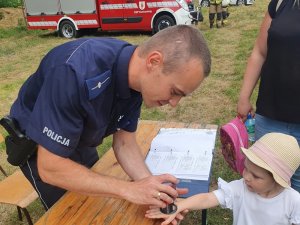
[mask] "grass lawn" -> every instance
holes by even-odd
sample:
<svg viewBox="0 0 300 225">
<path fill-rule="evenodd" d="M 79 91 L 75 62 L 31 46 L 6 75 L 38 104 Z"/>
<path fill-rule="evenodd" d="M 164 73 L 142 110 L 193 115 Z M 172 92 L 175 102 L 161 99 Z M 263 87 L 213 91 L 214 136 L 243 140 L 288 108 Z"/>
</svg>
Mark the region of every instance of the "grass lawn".
<svg viewBox="0 0 300 225">
<path fill-rule="evenodd" d="M 222 125 L 236 116 L 236 108 L 237 100 L 247 59 L 251 51 L 269 0 L 256 1 L 253 6 L 245 6 L 231 7 L 228 25 L 220 29 L 209 29 L 208 14 L 207 8 L 203 8 L 204 22 L 197 26 L 204 34 L 212 53 L 212 72 L 199 88 L 190 96 L 182 100 L 177 108 L 165 107 L 153 109 L 147 109 L 143 107 L 141 119 L 161 120 Z M 0 8 L 0 59 L 0 117 L 8 113 L 11 105 L 16 97 L 19 89 L 22 84 L 36 69 L 43 56 L 54 47 L 69 40 L 57 37 L 56 33 L 52 31 L 29 31 L 23 26 L 22 11 L 18 9 L 8 8 Z M 220 152 L 218 140 L 216 147 L 213 165 L 213 172 L 211 184 L 211 189 L 216 189 L 216 181 L 219 176 L 228 181 L 239 177 L 232 172 L 224 161 Z M 218 207 L 208 210 L 208 225 L 232 225 L 232 212 Z M 0 205 L 0 225 L 10 225 L 27 224 L 25 219 L 22 223 L 18 219 L 16 207 Z M 125 40 L 134 44 L 138 44 L 151 36 L 146 33 L 99 33 L 95 36 L 100 37 L 110 36 Z M 43 215 L 44 211 L 40 202 L 36 200 L 28 209 L 35 223 Z M 188 214 L 181 225 L 193 225 L 201 223 L 201 212 L 195 211 Z M 3 144 L 0 148 L 0 163 L 10 175 L 16 168 L 9 165 L 6 161 L 6 155 Z M 99 149 L 100 156 L 110 147 L 111 141 L 109 137 Z M 4 178 L 0 173 L 0 180 Z"/>
</svg>

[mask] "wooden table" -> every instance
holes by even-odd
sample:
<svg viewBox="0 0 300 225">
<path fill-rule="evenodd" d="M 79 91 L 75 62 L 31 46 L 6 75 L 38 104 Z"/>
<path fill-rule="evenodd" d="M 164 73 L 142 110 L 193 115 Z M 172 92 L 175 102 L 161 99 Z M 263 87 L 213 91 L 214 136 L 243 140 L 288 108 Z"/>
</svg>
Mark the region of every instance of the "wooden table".
<svg viewBox="0 0 300 225">
<path fill-rule="evenodd" d="M 162 222 L 159 220 L 151 220 L 144 217 L 147 206 L 141 206 L 133 204 L 125 200 L 101 197 L 91 197 L 72 192 L 68 192 L 37 221 L 36 225 L 119 225 L 157 225 Z M 174 122 L 152 121 L 140 121 L 137 132 L 137 139 L 138 143 L 141 147 L 142 151 L 145 156 L 150 148 L 151 141 L 156 135 L 160 128 L 166 127 L 169 128 L 217 128 L 217 125 L 205 125 L 180 123 Z M 112 148 L 93 166 L 92 170 L 96 171 L 103 174 L 117 177 L 121 179 L 130 180 L 118 163 L 115 157 Z M 206 210 L 205 213 L 205 218 L 201 217 L 206 220 Z"/>
</svg>

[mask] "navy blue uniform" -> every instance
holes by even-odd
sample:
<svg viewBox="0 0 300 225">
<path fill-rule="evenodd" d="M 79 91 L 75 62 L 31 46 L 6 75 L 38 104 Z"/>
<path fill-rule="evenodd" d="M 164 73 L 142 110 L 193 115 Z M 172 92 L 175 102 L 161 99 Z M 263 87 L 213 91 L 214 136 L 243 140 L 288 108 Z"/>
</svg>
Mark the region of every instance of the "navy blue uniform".
<svg viewBox="0 0 300 225">
<path fill-rule="evenodd" d="M 107 38 L 96 38 L 94 39 L 81 39 L 63 44 L 53 49 L 45 56 L 36 72 L 26 81 L 20 90 L 18 97 L 11 109 L 10 115 L 17 120 L 22 131 L 33 140 L 54 154 L 70 159 L 90 168 L 99 158 L 95 147 L 102 143 L 103 138 L 121 129 L 131 132 L 136 131 L 142 100 L 141 94 L 129 88 L 128 83 L 128 68 L 130 59 L 136 47 L 119 40 Z M 65 190 L 43 183 L 38 177 L 35 154 L 22 169 L 26 176 L 37 190 L 45 207 L 49 207 L 61 197 Z"/>
</svg>

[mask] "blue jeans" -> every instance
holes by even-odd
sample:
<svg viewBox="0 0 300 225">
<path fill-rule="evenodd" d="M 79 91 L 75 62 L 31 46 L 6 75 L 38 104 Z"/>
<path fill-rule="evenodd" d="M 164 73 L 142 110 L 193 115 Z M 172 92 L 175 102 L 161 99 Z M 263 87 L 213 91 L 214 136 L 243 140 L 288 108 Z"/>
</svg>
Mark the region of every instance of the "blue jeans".
<svg viewBox="0 0 300 225">
<path fill-rule="evenodd" d="M 300 144 L 300 124 L 288 123 L 275 120 L 256 114 L 255 117 L 255 139 L 257 140 L 265 134 L 268 133 L 273 132 L 277 132 L 287 134 L 293 136 L 297 139 L 299 146 Z M 291 187 L 300 192 L 300 167 L 299 167 L 294 174 L 291 179 Z"/>
</svg>

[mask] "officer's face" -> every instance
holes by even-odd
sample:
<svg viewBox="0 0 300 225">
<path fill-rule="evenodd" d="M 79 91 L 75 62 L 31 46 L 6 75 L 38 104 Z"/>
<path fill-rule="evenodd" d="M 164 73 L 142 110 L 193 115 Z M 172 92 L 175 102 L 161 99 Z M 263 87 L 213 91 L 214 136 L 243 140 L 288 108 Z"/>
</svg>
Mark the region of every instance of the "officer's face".
<svg viewBox="0 0 300 225">
<path fill-rule="evenodd" d="M 175 107 L 182 98 L 192 93 L 200 84 L 203 81 L 204 77 L 202 66 L 198 59 L 191 59 L 189 62 L 178 68 L 178 69 L 171 73 L 167 74 L 162 73 L 162 67 L 157 68 L 150 73 L 144 81 L 142 85 L 141 91 L 145 105 L 148 107 L 153 107 L 162 106 L 168 104 Z"/>
</svg>

